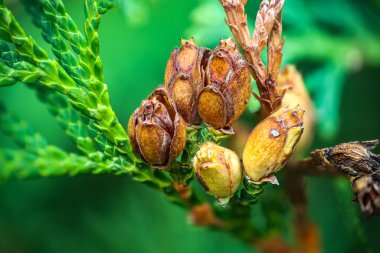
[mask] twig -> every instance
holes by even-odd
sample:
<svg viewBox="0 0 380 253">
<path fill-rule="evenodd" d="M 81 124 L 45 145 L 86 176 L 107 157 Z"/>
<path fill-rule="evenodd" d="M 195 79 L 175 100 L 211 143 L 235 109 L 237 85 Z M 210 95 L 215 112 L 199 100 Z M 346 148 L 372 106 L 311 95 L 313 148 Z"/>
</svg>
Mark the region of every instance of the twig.
<svg viewBox="0 0 380 253">
<path fill-rule="evenodd" d="M 285 175 L 285 190 L 294 209 L 295 214 L 293 222 L 293 228 L 296 240 L 295 250 L 299 250 L 296 252 L 311 253 L 316 253 L 320 252 L 320 237 L 316 226 L 312 223 L 308 217 L 308 204 L 306 192 L 305 177 L 304 175 L 299 173 L 296 171 L 289 171 Z"/>
<path fill-rule="evenodd" d="M 290 171 L 305 175 L 340 175 L 345 176 L 351 180 L 354 194 L 354 201 L 359 202 L 362 212 L 367 215 L 379 214 L 380 210 L 380 155 L 374 153 L 370 151 L 380 144 L 380 140 L 370 140 L 372 141 L 352 142 L 339 144 L 333 147 L 315 150 L 311 152 L 311 156 L 295 163 L 287 164 Z"/>
<path fill-rule="evenodd" d="M 245 0 L 219 0 L 225 11 L 227 16 L 226 22 L 238 43 L 242 47 L 252 75 L 256 82 L 260 95 L 254 94 L 263 106 L 263 111 L 265 115 L 269 115 L 273 111 L 280 107 L 282 98 L 284 95 L 284 91 L 279 92 L 276 86 L 276 82 L 282 58 L 282 50 L 284 42 L 281 38 L 282 30 L 282 25 L 281 10 L 285 0 L 277 0 L 273 1 L 265 0 L 261 3 L 259 12 L 256 17 L 255 28 L 251 38 L 247 23 L 247 17 L 244 10 Z M 260 55 L 267 45 L 268 47 L 268 68 L 265 67 Z"/>
<path fill-rule="evenodd" d="M 325 167 L 321 165 L 319 160 L 316 160 L 312 157 L 308 157 L 298 161 L 290 161 L 287 165 L 287 169 L 291 171 L 301 175 L 320 176 L 328 175 L 329 176 L 343 176 L 343 174 L 339 173 L 335 167 L 329 166 Z"/>
</svg>

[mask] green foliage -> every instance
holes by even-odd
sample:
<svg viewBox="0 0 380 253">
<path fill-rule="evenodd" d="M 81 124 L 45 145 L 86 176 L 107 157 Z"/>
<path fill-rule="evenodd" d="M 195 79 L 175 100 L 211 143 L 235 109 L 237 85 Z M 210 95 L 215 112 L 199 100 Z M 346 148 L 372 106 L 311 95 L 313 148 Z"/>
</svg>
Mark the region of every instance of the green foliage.
<svg viewBox="0 0 380 253">
<path fill-rule="evenodd" d="M 78 174 L 89 173 L 97 174 L 110 172 L 115 169 L 114 165 L 110 162 L 106 163 L 97 163 L 83 156 L 68 153 L 54 146 L 49 146 L 41 134 L 35 132 L 26 122 L 21 120 L 15 115 L 8 111 L 1 104 L 0 109 L 0 121 L 1 131 L 12 137 L 17 144 L 23 149 L 21 150 L 3 149 L 0 153 L 0 161 L 2 168 L 0 171 L 0 180 L 5 180 L 14 178 L 19 179 L 41 177 L 66 176 L 64 175 L 74 176 Z"/>
<path fill-rule="evenodd" d="M 18 150 L 18 151 L 7 149 L 1 150 L 0 160 L 4 165 L 1 171 L 0 178 L 2 180 L 48 177 L 75 176 L 81 174 L 91 174 L 108 173 L 115 169 L 114 168 L 113 164 L 97 163 L 85 157 L 71 153 L 69 154 L 54 146 L 48 146 L 47 148 L 38 150 L 38 153 L 34 155 L 28 152 Z"/>
<path fill-rule="evenodd" d="M 95 128 L 123 154 L 132 157 L 125 131 L 118 121 L 109 102 L 109 95 L 104 80 L 102 67 L 99 55 L 99 41 L 97 31 L 101 16 L 113 5 L 108 2 L 97 3 L 87 0 L 86 9 L 85 37 L 81 34 L 75 24 L 67 13 L 61 1 L 38 1 L 33 5 L 35 14 L 34 19 L 43 31 L 43 36 L 52 47 L 57 60 L 49 59 L 47 54 L 31 37 L 27 36 L 3 1 L 0 10 L 0 33 L 2 38 L 15 48 L 8 47 L 12 54 L 18 55 L 13 65 L 6 68 L 7 77 L 4 85 L 9 85 L 9 75 L 13 76 L 14 80 L 30 84 L 37 83 L 67 96 L 71 104 L 87 117 L 93 120 Z M 68 43 L 74 51 L 69 51 Z"/>
<path fill-rule="evenodd" d="M 50 45 L 55 59 L 48 58 L 48 54 L 28 35 L 22 30 L 8 9 L 2 4 L 1 11 L 0 87 L 23 83 L 33 89 L 82 154 L 71 153 L 50 144 L 23 121 L 3 108 L 0 113 L 0 129 L 19 145 L 20 149 L 0 149 L 0 180 L 110 173 L 118 175 L 130 174 L 135 181 L 143 182 L 164 192 L 170 201 L 186 206 L 171 185 L 176 182 L 191 184 L 193 177 L 190 168 L 191 158 L 203 141 L 220 141 L 220 136 L 216 136 L 207 129 L 189 129 L 187 147 L 174 170 L 169 173 L 153 170 L 149 166 L 138 161 L 130 151 L 128 140 L 124 145 L 120 145 L 127 136 L 119 123 L 111 124 L 117 118 L 112 110 L 104 81 L 103 67 L 99 57 L 99 39 L 98 30 L 101 17 L 112 5 L 113 1 L 86 1 L 85 29 L 83 33 L 67 12 L 62 1 L 24 0 L 36 25 L 41 29 L 43 37 Z M 168 252 L 183 251 L 235 251 L 240 245 L 226 238 L 220 239 L 221 235 L 189 228 L 184 224 L 182 210 L 170 207 L 148 191 L 139 190 L 139 185 L 119 178 L 99 177 L 64 180 L 66 195 L 57 194 L 59 199 L 73 199 L 79 203 L 98 203 L 86 208 L 76 208 L 72 217 L 62 213 L 69 227 L 81 228 L 58 232 L 53 236 L 50 230 L 44 234 L 54 245 L 42 244 L 45 248 L 64 251 L 71 250 L 66 244 L 66 239 L 83 239 L 83 234 L 93 234 L 107 241 L 111 246 L 89 240 L 87 244 L 81 244 L 76 250 L 90 247 L 95 251 L 106 248 L 115 251 L 135 246 L 139 252 L 146 250 L 156 253 L 157 245 L 166 245 Z M 339 40 L 327 33 L 322 33 L 318 22 L 314 20 L 315 12 L 298 6 L 301 1 L 287 1 L 284 20 L 289 20 L 291 10 L 298 10 L 290 24 L 304 27 L 298 30 L 285 30 L 287 37 L 286 50 L 287 62 L 318 61 L 318 70 L 313 73 L 309 70 L 306 74 L 309 87 L 317 101 L 320 117 L 333 118 L 329 125 L 336 128 L 343 82 L 352 66 L 337 68 L 337 64 L 352 47 L 353 40 L 348 40 L 348 35 Z M 248 240 L 253 236 L 259 238 L 273 231 L 291 229 L 289 225 L 290 208 L 280 188 L 276 188 L 274 193 L 271 186 L 265 186 L 265 196 L 261 196 L 263 185 L 251 185 L 245 180 L 245 185 L 227 207 L 213 206 L 218 216 L 229 222 L 225 230 L 240 239 Z M 166 57 L 188 19 L 174 15 L 160 20 L 161 26 L 154 26 L 152 31 L 143 29 L 139 36 L 125 36 L 115 42 L 119 51 L 124 50 L 129 59 L 112 56 L 118 59 L 123 68 L 126 60 L 131 65 L 140 65 L 148 60 L 141 51 L 124 46 L 124 40 L 132 38 L 145 49 L 152 43 L 149 39 L 158 35 L 162 36 L 152 49 L 144 52 L 152 62 L 142 76 L 161 76 Z M 215 2 L 213 9 L 204 8 L 204 12 L 197 14 L 202 24 L 191 32 L 199 43 L 205 42 L 213 46 L 220 37 L 230 36 L 230 32 L 223 22 L 222 8 Z M 343 215 L 348 222 L 341 227 L 342 217 L 336 215 L 334 220 L 339 232 L 349 230 L 355 240 L 339 242 L 347 249 L 358 238 L 363 241 L 363 226 L 352 215 L 358 215 L 347 201 L 350 197 L 346 187 L 344 196 L 335 191 Z M 2 200 L 7 197 L 2 209 L 14 216 L 10 221 L 17 221 L 17 230 L 35 231 L 36 220 L 20 218 L 22 209 L 7 194 L 2 194 Z M 377 38 L 372 34 L 367 25 L 360 25 L 371 34 L 364 33 L 359 48 L 365 63 L 378 64 L 378 50 L 373 50 Z M 55 226 L 56 213 L 40 209 L 32 197 L 29 204 L 33 209 L 24 210 L 46 217 L 45 227 Z M 329 216 L 337 208 L 326 208 L 337 204 L 336 200 L 326 204 L 324 198 L 316 209 L 314 217 Z M 136 84 L 147 84 L 147 80 L 138 79 L 124 89 L 112 87 L 121 93 L 136 93 L 136 98 L 128 98 L 138 100 L 144 91 L 137 92 Z M 0 235 L 0 244 L 12 237 L 19 238 L 19 231 L 7 231 L 16 225 L 5 222 L 6 233 Z M 57 199 L 56 190 L 42 188 L 38 195 L 43 202 Z M 324 183 L 313 188 L 315 198 L 331 195 Z M 174 235 L 173 227 L 182 232 L 179 241 L 161 244 L 166 238 Z M 22 185 L 15 183 L 13 196 L 20 199 L 30 192 L 29 188 L 16 192 Z M 123 113 L 135 106 L 134 102 L 128 101 L 118 107 Z M 207 197 L 199 197 L 196 186 L 191 200 L 195 203 L 203 202 Z M 139 68 L 135 67 L 127 70 L 120 79 L 130 81 L 125 75 L 131 74 Z M 170 23 L 170 36 L 162 31 L 162 24 Z M 29 184 L 59 184 L 60 180 L 45 182 L 41 180 Z M 126 1 L 126 9 L 133 3 L 144 5 L 145 1 Z M 251 100 L 250 111 L 257 111 L 258 107 Z M 156 84 L 158 77 L 150 77 L 149 83 Z M 333 4 L 336 13 L 341 16 L 348 13 L 336 11 L 337 6 Z M 316 26 L 316 30 L 307 31 L 309 25 Z M 129 10 L 130 17 L 136 17 L 137 13 Z M 136 239 L 126 244 L 124 238 Z M 322 38 L 320 47 L 315 37 Z M 167 13 L 174 12 L 174 8 L 168 8 Z M 11 245 L 16 243 L 7 240 L 6 245 Z M 162 234 L 162 226 L 169 228 Z M 210 30 L 206 23 L 215 25 Z M 254 1 L 248 1 L 251 10 Z M 313 45 L 305 50 L 304 44 Z M 206 247 L 198 246 L 201 240 Z M 350 63 L 361 62 L 355 58 Z M 63 205 L 73 205 L 67 200 Z M 218 242 L 210 249 L 211 242 Z M 109 24 L 105 31 L 110 28 L 115 24 Z M 329 243 L 332 236 L 324 239 Z M 34 246 L 41 241 L 36 238 Z M 132 55 L 127 52 L 139 51 Z M 311 49 L 326 48 L 321 51 Z M 160 217 L 158 225 L 156 218 L 151 217 Z M 153 88 L 145 85 L 146 90 Z M 166 51 L 155 55 L 157 51 Z M 21 252 L 34 250 L 29 248 Z M 140 36 L 146 43 L 141 43 Z M 123 115 L 119 115 L 124 123 Z M 340 50 L 334 50 L 340 45 Z M 331 54 L 331 48 L 336 55 Z"/>
<path fill-rule="evenodd" d="M 34 24 L 42 30 L 42 36 L 49 45 L 55 58 L 51 59 L 45 50 L 30 36 L 26 34 L 4 2 L 0 3 L 0 47 L 1 51 L 0 70 L 0 86 L 9 86 L 21 82 L 35 90 L 39 99 L 44 103 L 83 155 L 69 153 L 58 147 L 50 145 L 28 126 L 4 109 L 1 119 L 4 123 L 3 132 L 10 136 L 21 146 L 22 150 L 8 149 L 2 150 L 0 158 L 1 169 L 0 179 L 21 179 L 41 177 L 74 176 L 80 174 L 89 174 L 112 173 L 117 175 L 128 174 L 136 181 L 145 183 L 162 191 L 170 201 L 189 208 L 205 201 L 190 184 L 194 176 L 191 163 L 192 158 L 202 143 L 210 141 L 219 143 L 228 136 L 205 126 L 188 128 L 186 147 L 182 155 L 167 171 L 153 170 L 134 156 L 127 136 L 110 104 L 108 89 L 104 81 L 103 67 L 99 54 L 99 36 L 98 31 L 101 17 L 115 4 L 111 1 L 85 0 L 85 14 L 84 33 L 82 33 L 67 11 L 61 0 L 35 0 L 29 1 L 24 0 L 27 10 L 32 16 Z M 252 184 L 247 180 L 226 209 L 217 205 L 213 207 L 215 212 L 228 223 L 226 230 L 241 240 L 247 241 L 251 238 L 264 236 L 265 231 L 259 230 L 251 218 L 251 212 L 263 190 L 264 184 Z M 191 187 L 189 199 L 184 199 L 174 188 L 179 184 Z"/>
<path fill-rule="evenodd" d="M 98 89 L 100 85 L 105 88 L 101 66 L 98 49 L 98 37 L 97 30 L 99 22 L 100 14 L 105 12 L 107 8 L 95 8 L 96 4 L 86 3 L 86 22 L 85 27 L 87 43 L 85 47 L 73 39 L 63 35 L 65 31 L 72 30 L 75 35 L 78 31 L 74 24 L 64 27 L 53 23 L 53 16 L 66 17 L 64 24 L 71 22 L 60 1 L 57 6 L 53 6 L 50 2 L 43 5 L 38 1 L 29 12 L 36 13 L 42 12 L 40 16 L 34 15 L 34 22 L 43 30 L 43 36 L 52 47 L 56 60 L 49 59 L 45 55 L 32 61 L 36 55 L 32 55 L 28 50 L 21 51 L 15 46 L 17 38 L 2 42 L 2 62 L 8 71 L 0 74 L 6 75 L 4 86 L 22 82 L 35 89 L 40 100 L 46 104 L 51 114 L 55 117 L 67 134 L 76 144 L 79 150 L 83 152 L 85 156 L 70 154 L 54 146 L 47 145 L 34 148 L 32 153 L 25 150 L 4 150 L 0 161 L 4 164 L 1 179 L 65 176 L 64 175 L 111 173 L 118 174 L 129 173 L 135 181 L 143 182 L 149 185 L 162 190 L 172 202 L 186 206 L 187 204 L 172 187 L 174 183 L 188 185 L 194 177 L 190 160 L 203 142 L 212 141 L 218 143 L 227 137 L 204 126 L 188 130 L 188 139 L 186 148 L 180 160 L 169 170 L 171 178 L 164 172 L 157 170 L 153 170 L 147 165 L 140 162 L 133 156 L 129 142 L 125 142 L 125 146 L 112 142 L 116 137 L 108 131 L 116 122 L 102 122 L 109 119 L 107 110 L 111 110 L 109 103 L 107 91 Z M 245 207 L 241 206 L 242 202 L 237 195 L 234 212 L 241 208 L 245 210 L 246 215 L 240 217 L 240 226 L 249 218 L 250 207 L 246 203 L 255 203 L 256 201 L 245 202 Z M 10 131 L 2 130 L 12 136 L 19 136 L 20 142 L 30 137 L 17 134 L 16 122 L 5 122 Z M 96 106 L 104 108 L 105 119 L 92 114 L 91 103 L 95 100 Z M 31 65 L 30 72 L 16 67 L 21 62 Z M 57 71 L 61 71 L 66 79 L 70 81 L 68 85 L 64 85 L 60 75 L 53 75 Z M 202 201 L 193 191 L 191 198 L 194 204 Z M 83 96 L 72 96 L 72 90 L 83 92 Z M 56 70 L 49 72 L 45 65 L 53 66 Z M 91 95 L 91 102 L 84 100 L 84 96 Z M 24 61 L 24 51 L 28 54 L 30 59 Z M 42 51 L 33 40 L 30 44 Z M 54 8 L 58 11 L 53 15 L 49 14 Z M 70 40 L 71 50 L 66 44 L 66 40 Z M 246 199 L 248 195 L 241 194 L 242 199 Z M 234 215 L 230 215 L 230 219 L 234 220 Z M 22 32 L 22 37 L 28 37 Z M 8 16 L 13 17 L 9 11 Z M 230 228 L 235 230 L 235 225 Z M 31 80 L 29 76 L 36 78 Z"/>
<path fill-rule="evenodd" d="M 35 0 L 31 2 L 25 0 L 25 6 L 32 15 L 34 23 L 41 29 L 43 38 L 49 43 L 56 59 L 51 59 L 42 47 L 38 45 L 34 39 L 26 34 L 3 1 L 0 5 L 0 52 L 1 56 L 0 65 L 0 86 L 8 86 L 21 82 L 36 90 L 39 99 L 46 104 L 50 112 L 57 120 L 70 138 L 75 142 L 77 147 L 85 156 L 69 154 L 57 147 L 50 146 L 42 147 L 34 147 L 32 154 L 28 150 L 9 152 L 4 152 L 2 163 L 12 165 L 4 169 L 7 175 L 13 175 L 12 169 L 17 176 L 22 168 L 23 174 L 22 178 L 39 176 L 75 175 L 79 173 L 98 173 L 131 174 L 134 179 L 168 191 L 170 196 L 171 179 L 160 172 L 152 172 L 150 168 L 139 161 L 133 154 L 125 131 L 119 122 L 110 104 L 107 86 L 104 82 L 103 68 L 99 54 L 99 39 L 98 30 L 101 17 L 116 4 L 112 1 L 100 1 L 86 0 L 85 5 L 85 15 L 84 34 L 82 34 L 60 0 L 52 1 Z M 17 124 L 8 120 L 4 132 L 14 137 L 17 142 L 26 141 L 30 136 L 17 134 Z M 49 165 L 52 170 L 45 170 Z M 37 163 L 30 163 L 34 159 Z M 30 166 L 23 166 L 26 162 Z M 84 166 L 77 166 L 82 162 Z"/>
<path fill-rule="evenodd" d="M 103 154 L 97 151 L 97 146 L 90 134 L 89 129 L 85 123 L 85 119 L 90 120 L 79 113 L 74 108 L 64 96 L 58 93 L 53 92 L 45 87 L 36 88 L 38 98 L 45 103 L 49 111 L 56 119 L 64 130 L 67 135 L 76 143 L 78 149 L 85 154 L 95 159 L 94 155 L 95 156 L 101 156 L 97 159 L 103 159 Z"/>
<path fill-rule="evenodd" d="M 50 112 L 83 154 L 83 156 L 67 152 L 57 147 L 49 145 L 34 147 L 32 151 L 26 149 L 20 150 L 4 150 L 0 161 L 3 166 L 1 179 L 66 176 L 74 176 L 78 174 L 97 174 L 101 173 L 130 174 L 135 181 L 142 182 L 159 189 L 173 202 L 182 205 L 187 205 L 173 187 L 173 183 L 189 184 L 193 177 L 191 159 L 201 143 L 207 141 L 218 141 L 224 136 L 217 136 L 206 128 L 195 129 L 189 136 L 188 144 L 181 161 L 175 165 L 169 174 L 158 170 L 153 170 L 134 156 L 127 136 L 110 105 L 108 90 L 104 80 L 103 68 L 99 53 L 99 39 L 98 30 L 101 17 L 115 4 L 111 1 L 85 1 L 85 16 L 84 33 L 82 34 L 60 0 L 53 1 L 36 0 L 24 2 L 28 12 L 32 15 L 34 24 L 41 29 L 43 38 L 50 45 L 55 59 L 50 59 L 48 55 L 33 38 L 27 35 L 3 2 L 0 6 L 1 63 L 0 86 L 14 85 L 19 82 L 26 84 L 36 91 L 38 97 L 47 107 Z M 19 143 L 33 137 L 17 134 L 17 122 L 5 122 L 9 129 L 2 131 L 9 135 L 19 138 Z M 194 192 L 192 198 L 195 201 L 201 201 Z"/>
</svg>

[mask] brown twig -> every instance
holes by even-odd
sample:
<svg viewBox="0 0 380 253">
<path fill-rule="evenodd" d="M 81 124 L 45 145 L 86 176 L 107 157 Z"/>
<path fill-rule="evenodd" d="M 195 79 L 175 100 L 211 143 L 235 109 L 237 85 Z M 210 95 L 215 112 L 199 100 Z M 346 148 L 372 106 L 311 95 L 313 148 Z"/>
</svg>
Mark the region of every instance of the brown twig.
<svg viewBox="0 0 380 253">
<path fill-rule="evenodd" d="M 331 166 L 325 166 L 321 165 L 321 161 L 312 157 L 308 157 L 298 161 L 290 161 L 287 165 L 287 169 L 292 172 L 296 172 L 298 174 L 308 176 L 308 175 L 313 176 L 322 176 L 326 175 L 331 176 L 344 176 L 343 174 L 339 173 L 337 169 L 335 167 Z"/>
<path fill-rule="evenodd" d="M 190 210 L 189 217 L 190 221 L 199 226 L 208 227 L 213 227 L 221 229 L 225 228 L 225 223 L 215 215 L 214 211 L 209 203 L 205 202 L 199 203 L 192 201 L 192 191 L 190 187 L 186 185 L 180 184 L 174 184 L 173 187 L 177 192 L 181 198 L 188 206 Z"/>
<path fill-rule="evenodd" d="M 245 13 L 244 6 L 247 0 L 219 0 L 224 9 L 227 16 L 226 22 L 238 43 L 243 49 L 251 74 L 256 82 L 260 95 L 254 94 L 262 105 L 264 114 L 268 115 L 281 106 L 281 100 L 284 95 L 284 91 L 279 92 L 277 88 L 276 82 L 282 58 L 282 49 L 285 41 L 281 38 L 282 28 L 281 10 L 285 0 L 264 0 L 261 4 L 256 17 L 255 28 L 251 38 L 247 23 L 247 17 Z M 261 53 L 268 45 L 268 68 L 266 68 L 261 58 Z"/>
<path fill-rule="evenodd" d="M 280 71 L 280 67 L 282 60 L 283 51 L 283 47 L 285 42 L 285 38 L 283 39 L 281 38 L 282 32 L 282 10 L 277 16 L 273 25 L 273 27 L 268 44 L 268 75 L 269 79 L 273 80 L 277 80 L 278 75 Z"/>
<path fill-rule="evenodd" d="M 281 237 L 275 236 L 273 237 L 267 238 L 266 240 L 262 240 L 257 242 L 255 246 L 260 252 L 265 253 L 302 253 L 297 251 L 292 247 L 285 242 Z"/>
<path fill-rule="evenodd" d="M 205 203 L 201 204 L 192 206 L 190 213 L 190 220 L 195 224 L 199 226 L 212 227 L 220 229 L 224 229 L 226 226 L 225 222 L 220 219 L 215 215 L 213 210 L 209 203 Z"/>
<path fill-rule="evenodd" d="M 310 220 L 307 215 L 308 211 L 308 207 L 306 191 L 305 179 L 304 175 L 299 173 L 296 171 L 289 171 L 285 175 L 284 182 L 285 180 L 285 190 L 294 209 L 295 216 L 294 217 L 293 226 L 296 241 L 295 250 L 296 252 L 311 253 L 316 253 L 321 252 L 320 246 L 321 246 L 319 233 L 317 228 Z"/>
</svg>

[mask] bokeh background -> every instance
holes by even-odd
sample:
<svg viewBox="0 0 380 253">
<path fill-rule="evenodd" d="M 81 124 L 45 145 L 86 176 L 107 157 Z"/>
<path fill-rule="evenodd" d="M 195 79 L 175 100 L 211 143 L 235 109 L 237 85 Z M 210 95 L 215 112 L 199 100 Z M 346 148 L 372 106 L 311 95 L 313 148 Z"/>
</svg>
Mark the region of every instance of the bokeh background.
<svg viewBox="0 0 380 253">
<path fill-rule="evenodd" d="M 225 234 L 191 226 L 184 210 L 167 202 L 160 193 L 124 177 L 101 175 L 0 183 L 0 253 L 51 252 L 91 253 L 102 252 L 164 252 L 168 253 L 185 252 L 252 252 L 251 247 L 240 242 Z M 323 147 L 346 141 L 380 138 L 380 0 L 287 0 L 284 9 L 284 33 L 287 39 L 284 50 L 284 62 L 296 64 L 302 73 L 317 108 L 318 122 L 313 147 Z M 231 35 L 223 20 L 224 14 L 217 0 L 125 0 L 121 1 L 119 7 L 109 12 L 102 21 L 100 30 L 101 46 L 101 55 L 112 104 L 120 120 L 126 124 L 130 114 L 154 87 L 162 83 L 166 62 L 172 49 L 179 44 L 179 38 L 194 37 L 197 43 L 214 48 L 220 39 Z M 323 178 L 307 178 L 307 189 L 309 200 L 309 217 L 319 226 L 324 252 L 379 252 L 380 217 L 365 218 L 360 215 L 357 205 L 351 202 L 352 195 L 348 182 Z M 37 99 L 33 91 L 20 84 L 15 86 L 1 89 L 0 98 L 10 108 L 46 136 L 49 142 L 70 151 L 76 150 L 54 119 Z M 23 26 L 38 42 L 43 43 L 39 32 L 33 25 L 30 17 L 18 1 L 8 1 L 17 18 Z M 78 24 L 84 23 L 83 1 L 66 0 L 65 5 Z M 251 25 L 260 1 L 250 0 L 246 7 Z M 13 147 L 13 143 L 6 137 L 0 134 L 0 147 Z M 267 187 L 265 194 L 276 194 L 276 187 Z M 286 201 L 279 198 L 284 204 L 286 210 L 290 210 Z"/>
</svg>

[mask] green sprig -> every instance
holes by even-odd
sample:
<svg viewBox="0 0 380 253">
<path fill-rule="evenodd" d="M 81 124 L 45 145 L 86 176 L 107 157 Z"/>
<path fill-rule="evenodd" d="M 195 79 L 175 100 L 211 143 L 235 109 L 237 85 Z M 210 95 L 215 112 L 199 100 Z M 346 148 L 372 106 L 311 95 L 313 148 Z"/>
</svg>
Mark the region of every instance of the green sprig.
<svg viewBox="0 0 380 253">
<path fill-rule="evenodd" d="M 19 179 L 27 179 L 45 177 L 75 176 L 81 174 L 93 174 L 108 173 L 112 172 L 114 168 L 112 163 L 98 163 L 91 160 L 86 157 L 71 153 L 68 153 L 54 146 L 49 146 L 44 149 L 39 149 L 38 154 L 34 154 L 25 151 L 5 149 L 0 151 L 0 160 L 2 168 L 0 171 L 0 180 Z"/>
<path fill-rule="evenodd" d="M 116 146 L 117 150 L 131 159 L 131 150 L 128 138 L 123 128 L 117 119 L 109 103 L 109 97 L 106 85 L 102 81 L 92 77 L 95 73 L 90 68 L 85 71 L 90 76 L 87 89 L 81 88 L 59 63 L 60 60 L 64 67 L 66 63 L 72 61 L 73 57 L 64 59 L 59 55 L 59 61 L 48 59 L 47 54 L 31 37 L 27 36 L 10 11 L 5 7 L 5 3 L 3 0 L 0 5 L 0 36 L 9 43 L 15 46 L 15 53 L 19 54 L 21 59 L 34 66 L 33 70 L 40 75 L 33 74 L 36 80 L 32 83 L 38 82 L 45 86 L 68 96 L 70 102 L 84 115 L 94 120 L 94 125 L 112 144 Z M 63 48 L 62 52 L 69 52 L 67 47 L 62 38 L 58 35 L 57 30 L 63 22 L 58 22 L 56 18 L 54 23 L 50 20 L 49 28 L 53 28 L 48 31 L 46 21 L 43 29 L 46 34 L 44 37 L 52 38 L 49 42 L 57 46 L 57 50 Z M 15 63 L 13 70 L 18 70 L 12 73 L 12 68 L 8 68 L 3 72 L 7 74 L 4 79 L 4 85 L 9 85 L 10 81 L 9 76 L 15 77 L 15 74 L 24 75 L 24 71 L 30 74 L 31 71 L 27 68 L 19 68 L 26 66 Z M 60 1 L 52 2 L 52 4 L 59 4 L 55 6 L 61 13 L 65 12 L 63 5 L 59 5 Z M 74 34 L 78 34 L 69 21 L 64 28 L 74 30 Z M 49 5 L 48 1 L 40 1 L 46 6 L 55 7 Z M 21 78 L 13 78 L 17 81 L 26 81 Z M 50 16 L 48 15 L 41 15 L 42 19 Z M 40 23 L 41 24 L 48 19 L 43 19 Z M 64 29 L 59 29 L 61 34 Z M 65 36 L 71 40 L 73 38 Z M 79 42 L 83 47 L 83 43 Z M 18 69 L 14 68 L 18 65 Z M 72 54 L 66 53 L 72 56 Z"/>
<path fill-rule="evenodd" d="M 20 179 L 40 177 L 47 177 L 69 175 L 74 175 L 86 173 L 105 173 L 110 172 L 113 168 L 112 163 L 108 162 L 102 163 L 97 163 L 85 157 L 74 154 L 69 154 L 62 150 L 53 146 L 49 146 L 43 136 L 32 129 L 27 122 L 21 120 L 14 114 L 6 110 L 4 106 L 0 103 L 0 130 L 12 138 L 23 150 L 17 150 L 5 149 L 0 151 L 0 180 L 10 179 L 15 178 Z"/>
<path fill-rule="evenodd" d="M 0 151 L 0 180 L 17 179 L 26 179 L 44 177 L 71 176 L 82 174 L 94 174 L 111 173 L 117 175 L 129 174 L 137 181 L 142 182 L 159 189 L 168 195 L 172 201 L 180 202 L 178 195 L 172 188 L 172 181 L 167 175 L 160 171 L 153 171 L 149 166 L 142 164 L 136 165 L 129 162 L 121 156 L 115 156 L 99 159 L 94 159 L 91 154 L 87 154 L 87 157 L 71 153 L 68 153 L 57 147 L 48 145 L 42 135 L 36 132 L 24 121 L 20 119 L 13 113 L 9 111 L 0 103 L 0 131 L 12 138 L 23 150 L 12 150 L 6 149 Z"/>
<path fill-rule="evenodd" d="M 46 53 L 32 38 L 27 36 L 11 13 L 5 6 L 4 0 L 0 4 L 0 35 L 6 41 L 2 41 L 2 57 L 0 77 L 1 85 L 9 85 L 19 82 L 30 84 L 37 89 L 40 99 L 47 104 L 50 111 L 57 119 L 70 137 L 77 143 L 77 147 L 94 162 L 106 162 L 111 161 L 115 169 L 114 174 L 131 174 L 134 179 L 155 186 L 169 192 L 172 180 L 161 172 L 152 172 L 149 167 L 140 162 L 132 153 L 129 141 L 123 128 L 117 119 L 110 105 L 107 87 L 103 82 L 103 72 L 99 55 L 99 46 L 98 29 L 101 15 L 113 6 L 112 1 L 86 1 L 86 12 L 85 37 L 80 33 L 76 25 L 66 11 L 62 2 L 58 0 L 54 1 L 35 0 L 32 5 L 28 2 L 30 12 L 34 13 L 33 18 L 36 25 L 42 29 L 43 38 L 52 46 L 52 51 L 58 60 L 52 60 L 48 58 Z M 49 91 L 45 88 L 63 93 L 61 95 Z"/>
</svg>

